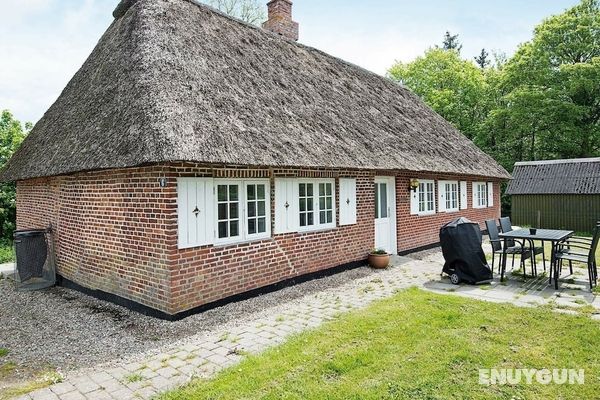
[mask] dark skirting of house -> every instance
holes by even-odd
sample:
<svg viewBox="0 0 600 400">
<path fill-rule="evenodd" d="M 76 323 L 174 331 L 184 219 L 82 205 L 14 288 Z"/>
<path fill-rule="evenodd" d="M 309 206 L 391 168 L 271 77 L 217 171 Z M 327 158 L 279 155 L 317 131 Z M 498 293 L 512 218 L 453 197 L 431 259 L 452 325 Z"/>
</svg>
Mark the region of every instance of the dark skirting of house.
<svg viewBox="0 0 600 400">
<path fill-rule="evenodd" d="M 512 198 L 512 218 L 514 223 L 521 225 L 528 225 L 542 228 L 569 229 L 581 232 L 591 232 L 595 224 L 600 218 L 600 158 L 541 161 L 516 163 L 513 173 L 513 180 L 508 184 L 507 192 Z"/>
</svg>

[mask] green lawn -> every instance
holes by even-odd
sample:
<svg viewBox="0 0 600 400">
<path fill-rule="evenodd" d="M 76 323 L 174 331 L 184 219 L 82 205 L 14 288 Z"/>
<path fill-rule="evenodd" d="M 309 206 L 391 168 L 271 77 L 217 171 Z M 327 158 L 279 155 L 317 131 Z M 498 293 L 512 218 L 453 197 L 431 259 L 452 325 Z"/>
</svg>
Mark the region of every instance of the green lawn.
<svg viewBox="0 0 600 400">
<path fill-rule="evenodd" d="M 437 295 L 417 289 L 408 289 L 387 300 L 378 302 L 366 309 L 346 314 L 318 329 L 294 337 L 282 345 L 257 356 L 249 356 L 240 364 L 224 371 L 211 380 L 198 380 L 186 387 L 160 396 L 162 400 L 187 399 L 482 399 L 497 398 L 504 399 L 595 398 L 600 392 L 600 359 L 598 352 L 600 341 L 600 324 L 586 317 L 558 314 L 545 309 L 530 309 L 466 299 L 450 295 Z M 479 384 L 478 368 L 585 368 L 585 385 L 545 385 L 485 386 Z"/>
</svg>

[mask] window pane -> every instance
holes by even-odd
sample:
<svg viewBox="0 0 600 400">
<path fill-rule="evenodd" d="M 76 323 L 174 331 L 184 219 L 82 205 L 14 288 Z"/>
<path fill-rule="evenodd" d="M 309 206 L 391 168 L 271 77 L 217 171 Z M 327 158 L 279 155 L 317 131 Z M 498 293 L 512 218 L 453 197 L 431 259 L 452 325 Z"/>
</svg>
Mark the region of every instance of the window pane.
<svg viewBox="0 0 600 400">
<path fill-rule="evenodd" d="M 248 233 L 251 234 L 255 234 L 256 232 L 256 219 L 251 218 L 251 219 L 248 220 Z"/>
<path fill-rule="evenodd" d="M 306 185 L 301 183 L 300 185 L 299 183 L 299 196 L 303 197 L 306 196 Z"/>
<path fill-rule="evenodd" d="M 230 237 L 233 237 L 238 236 L 238 221 L 231 221 L 230 224 Z"/>
<path fill-rule="evenodd" d="M 261 233 L 265 233 L 266 231 L 266 218 L 259 218 L 258 221 L 258 232 Z"/>
<path fill-rule="evenodd" d="M 265 189 L 265 185 L 257 185 L 257 199 L 262 200 L 264 200 L 266 191 Z"/>
<path fill-rule="evenodd" d="M 331 209 L 333 208 L 332 205 L 332 197 L 327 197 L 326 203 L 326 207 L 327 209 Z"/>
<path fill-rule="evenodd" d="M 320 183 L 319 186 L 319 196 L 322 196 L 326 194 L 325 188 L 325 184 L 324 183 Z"/>
<path fill-rule="evenodd" d="M 306 211 L 306 199 L 304 198 L 300 198 L 299 201 L 299 210 L 302 211 Z"/>
<path fill-rule="evenodd" d="M 381 191 L 381 195 L 380 193 L 381 201 L 381 217 L 383 218 L 387 218 L 387 207 L 388 209 L 387 200 L 387 184 L 382 184 L 380 185 Z"/>
<path fill-rule="evenodd" d="M 218 218 L 219 220 L 223 220 L 228 218 L 227 209 L 227 204 L 219 204 L 218 207 Z"/>
<path fill-rule="evenodd" d="M 266 214 L 266 202 L 264 201 L 259 201 L 258 204 L 258 211 L 257 215 L 260 216 L 265 216 Z"/>
<path fill-rule="evenodd" d="M 255 200 L 256 196 L 256 186 L 254 185 L 248 185 L 247 188 L 247 200 Z"/>
<path fill-rule="evenodd" d="M 319 216 L 319 220 L 320 224 L 324 224 L 327 223 L 326 220 L 326 212 L 324 211 L 320 211 Z"/>
<path fill-rule="evenodd" d="M 379 186 L 380 186 L 379 184 L 375 184 L 375 218 L 379 218 L 380 217 L 379 212 Z"/>
<path fill-rule="evenodd" d="M 227 185 L 218 185 L 218 201 L 227 201 Z"/>
<path fill-rule="evenodd" d="M 229 200 L 232 201 L 237 201 L 238 199 L 238 186 L 236 185 L 230 185 L 229 188 Z"/>
<path fill-rule="evenodd" d="M 327 211 L 327 223 L 332 223 L 333 221 L 333 216 L 332 211 Z"/>
<path fill-rule="evenodd" d="M 225 238 L 228 236 L 227 233 L 227 229 L 228 223 L 226 222 L 219 222 L 218 225 L 218 234 L 219 238 Z"/>
<path fill-rule="evenodd" d="M 333 195 L 332 194 L 332 185 L 333 184 L 330 183 L 326 184 L 326 194 L 329 196 Z"/>
<path fill-rule="evenodd" d="M 309 211 L 313 211 L 314 207 L 314 205 L 312 199 L 308 199 L 307 202 L 306 207 L 307 205 L 307 210 Z"/>
<path fill-rule="evenodd" d="M 308 215 L 307 213 L 307 225 L 314 225 L 314 216 L 313 218 L 314 214 L 313 213 L 309 213 Z"/>
<path fill-rule="evenodd" d="M 320 210 L 324 210 L 326 207 L 325 202 L 326 204 L 326 198 L 324 197 L 319 197 L 319 208 Z"/>
<path fill-rule="evenodd" d="M 307 196 L 312 197 L 313 195 L 313 184 L 307 184 Z"/>
<path fill-rule="evenodd" d="M 230 203 L 229 208 L 230 215 L 229 216 L 230 219 L 235 219 L 239 218 L 238 213 L 238 203 Z"/>
<path fill-rule="evenodd" d="M 248 205 L 248 216 L 249 218 L 257 216 L 256 215 L 256 203 L 254 202 L 249 202 Z"/>
<path fill-rule="evenodd" d="M 300 226 L 306 226 L 306 215 L 305 213 L 301 213 L 300 216 Z"/>
</svg>

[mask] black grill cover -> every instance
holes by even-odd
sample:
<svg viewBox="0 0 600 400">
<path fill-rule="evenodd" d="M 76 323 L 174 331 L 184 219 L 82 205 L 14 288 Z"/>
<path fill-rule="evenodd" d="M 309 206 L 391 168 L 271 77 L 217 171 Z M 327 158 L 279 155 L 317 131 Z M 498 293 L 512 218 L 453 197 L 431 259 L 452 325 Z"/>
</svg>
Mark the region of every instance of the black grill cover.
<svg viewBox="0 0 600 400">
<path fill-rule="evenodd" d="M 488 265 L 482 247 L 482 235 L 478 224 L 472 222 L 466 218 L 460 217 L 444 225 L 440 230 L 440 241 L 445 261 L 443 272 L 449 274 L 456 273 L 462 281 L 476 284 L 490 281 L 494 277 Z"/>
</svg>

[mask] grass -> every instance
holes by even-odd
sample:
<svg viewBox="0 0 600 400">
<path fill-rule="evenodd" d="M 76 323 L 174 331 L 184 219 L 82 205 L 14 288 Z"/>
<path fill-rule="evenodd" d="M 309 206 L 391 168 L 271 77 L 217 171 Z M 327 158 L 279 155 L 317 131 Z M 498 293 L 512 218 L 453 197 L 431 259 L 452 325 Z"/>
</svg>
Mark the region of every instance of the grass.
<svg viewBox="0 0 600 400">
<path fill-rule="evenodd" d="M 325 324 L 319 329 L 295 336 L 282 345 L 245 359 L 239 365 L 231 367 L 210 380 L 197 380 L 185 387 L 162 395 L 161 400 L 226 399 L 428 399 L 545 399 L 552 398 L 575 399 L 596 397 L 599 389 L 600 358 L 595 357 L 597 344 L 600 340 L 600 324 L 587 317 L 558 314 L 547 308 L 520 308 L 505 304 L 488 303 L 449 295 L 434 294 L 414 288 L 399 293 L 390 299 L 377 302 L 366 309 L 342 315 L 339 319 Z M 586 383 L 582 385 L 542 385 L 538 383 L 497 386 L 485 386 L 478 383 L 480 368 L 585 368 Z"/>
<path fill-rule="evenodd" d="M 54 384 L 59 383 L 63 381 L 63 376 L 55 371 L 50 371 L 39 375 L 38 378 L 27 383 L 22 385 L 9 387 L 0 391 L 0 400 L 5 400 L 12 399 L 19 396 L 29 393 L 36 390 L 44 388 Z"/>
<path fill-rule="evenodd" d="M 142 375 L 138 373 L 133 373 L 126 376 L 125 377 L 125 381 L 128 383 L 133 383 L 142 381 L 144 379 Z"/>
<path fill-rule="evenodd" d="M 0 348 L 0 357 L 4 357 L 8 355 L 10 351 L 8 349 L 4 348 Z"/>
<path fill-rule="evenodd" d="M 1 241 L 0 242 L 0 264 L 4 263 L 13 262 L 14 262 L 14 254 L 13 247 L 11 242 Z"/>
</svg>

